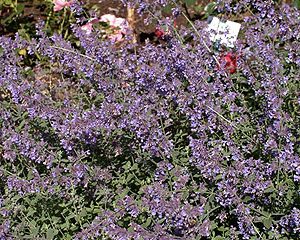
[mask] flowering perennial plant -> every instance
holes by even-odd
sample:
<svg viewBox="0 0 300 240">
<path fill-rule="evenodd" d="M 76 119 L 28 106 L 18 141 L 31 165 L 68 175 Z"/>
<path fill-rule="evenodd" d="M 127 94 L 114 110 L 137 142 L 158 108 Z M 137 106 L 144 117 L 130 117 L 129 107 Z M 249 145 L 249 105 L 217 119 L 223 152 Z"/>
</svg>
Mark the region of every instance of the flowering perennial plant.
<svg viewBox="0 0 300 240">
<path fill-rule="evenodd" d="M 295 8 L 270 1 L 217 1 L 217 10 L 225 17 L 251 10 L 252 14 L 245 18 L 235 48 L 219 58 L 206 30 L 207 24 L 201 21 L 192 22 L 193 26 L 170 28 L 169 38 L 159 44 L 147 41 L 144 45 L 125 39 L 120 46 L 105 39 L 99 31 L 82 31 L 83 22 L 72 25 L 73 40 L 67 40 L 60 34 L 47 35 L 43 23 L 39 24 L 34 38 L 26 39 L 17 34 L 12 38 L 0 36 L 0 239 L 146 239 L 297 239 L 300 233 L 300 188 L 299 130 L 300 28 L 300 12 Z M 181 12 L 181 5 L 175 6 L 173 1 L 122 1 L 146 13 L 169 4 Z"/>
</svg>

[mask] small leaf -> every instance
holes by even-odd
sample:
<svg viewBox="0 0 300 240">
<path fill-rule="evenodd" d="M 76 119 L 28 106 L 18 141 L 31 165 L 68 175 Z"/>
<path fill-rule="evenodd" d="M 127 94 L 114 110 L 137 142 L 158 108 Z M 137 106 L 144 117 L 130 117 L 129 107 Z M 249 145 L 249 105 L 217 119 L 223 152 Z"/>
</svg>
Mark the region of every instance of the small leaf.
<svg viewBox="0 0 300 240">
<path fill-rule="evenodd" d="M 224 227 L 225 226 L 220 226 L 218 229 L 218 231 L 224 232 L 228 231 L 228 228 Z"/>
<path fill-rule="evenodd" d="M 86 209 L 82 209 L 79 214 L 79 216 L 83 218 L 83 217 L 87 216 L 87 212 Z"/>
<path fill-rule="evenodd" d="M 124 168 L 125 171 L 130 169 L 131 165 L 131 162 L 129 161 L 127 161 L 123 168 Z"/>
<path fill-rule="evenodd" d="M 57 216 L 52 216 L 52 224 L 55 224 L 59 222 L 60 218 L 56 217 Z"/>
<path fill-rule="evenodd" d="M 220 236 L 217 236 L 212 239 L 214 240 L 224 240 L 224 238 Z"/>
<path fill-rule="evenodd" d="M 55 238 L 54 237 L 58 234 L 58 230 L 54 229 L 51 229 L 51 228 L 47 230 L 46 236 L 47 240 L 51 240 Z"/>
<path fill-rule="evenodd" d="M 218 174 L 215 179 L 217 181 L 222 179 L 223 177 L 223 175 L 222 174 Z"/>
<path fill-rule="evenodd" d="M 137 170 L 138 168 L 138 164 L 136 163 L 134 163 L 130 169 L 133 170 Z"/>
<path fill-rule="evenodd" d="M 35 214 L 36 210 L 31 207 L 29 207 L 28 210 L 27 216 L 29 217 Z"/>
<path fill-rule="evenodd" d="M 243 200 L 243 202 L 247 202 L 251 201 L 251 197 L 249 196 L 245 196 Z"/>
<path fill-rule="evenodd" d="M 69 229 L 70 225 L 69 221 L 65 221 L 64 223 L 60 225 L 61 230 L 62 229 L 66 229 L 65 230 Z"/>
<path fill-rule="evenodd" d="M 31 227 L 30 232 L 31 232 L 31 236 L 32 234 L 35 238 L 39 233 L 39 227 Z"/>
<path fill-rule="evenodd" d="M 264 192 L 266 193 L 270 193 L 274 192 L 274 187 L 270 186 L 272 187 L 268 187 Z"/>
<path fill-rule="evenodd" d="M 71 219 L 76 218 L 76 214 L 72 213 L 70 215 L 66 217 L 66 220 L 70 220 Z"/>
<path fill-rule="evenodd" d="M 170 5 L 165 6 L 162 10 L 163 12 L 167 14 L 171 14 L 172 10 L 172 6 Z"/>
<path fill-rule="evenodd" d="M 17 4 L 16 8 L 17 14 L 19 14 L 23 12 L 25 6 L 23 5 L 25 4 Z"/>
<path fill-rule="evenodd" d="M 263 221 L 262 220 L 264 226 L 268 229 L 272 226 L 273 219 L 271 218 L 273 217 L 268 217 L 270 218 L 264 218 Z"/>
<path fill-rule="evenodd" d="M 20 124 L 17 128 L 18 133 L 21 129 L 22 131 L 22 129 L 24 126 L 26 122 L 25 118 L 24 120 L 22 120 Z"/>
<path fill-rule="evenodd" d="M 205 12 L 209 15 L 213 14 L 212 13 L 215 9 L 217 5 L 215 2 L 210 2 L 212 3 L 207 4 L 204 9 Z"/>
<path fill-rule="evenodd" d="M 133 174 L 129 174 L 126 179 L 127 184 L 129 181 L 130 183 L 130 179 L 131 181 L 134 177 L 134 175 Z"/>
</svg>

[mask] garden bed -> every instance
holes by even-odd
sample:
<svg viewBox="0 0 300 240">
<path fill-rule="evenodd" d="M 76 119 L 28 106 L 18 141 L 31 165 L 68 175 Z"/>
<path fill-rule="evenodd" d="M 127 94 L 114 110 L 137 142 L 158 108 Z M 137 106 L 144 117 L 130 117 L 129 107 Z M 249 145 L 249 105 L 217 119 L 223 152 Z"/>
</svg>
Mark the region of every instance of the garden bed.
<svg viewBox="0 0 300 240">
<path fill-rule="evenodd" d="M 128 17 L 127 7 L 121 7 L 119 1 L 89 2 L 85 5 L 61 1 L 28 1 L 8 2 L 1 7 L 0 66 L 0 239 L 105 239 L 109 240 L 240 239 L 298 239 L 300 232 L 300 147 L 299 117 L 300 67 L 300 13 L 298 8 L 275 1 L 219 1 L 204 8 L 205 1 L 163 1 L 143 1 L 141 5 L 135 5 L 135 16 Z M 219 30 L 220 25 L 227 26 L 233 21 L 239 35 Z M 209 32 L 208 18 L 212 15 L 218 23 L 217 29 Z M 151 22 L 150 26 L 144 25 L 144 20 Z M 230 33 L 235 39 L 227 39 Z"/>
</svg>

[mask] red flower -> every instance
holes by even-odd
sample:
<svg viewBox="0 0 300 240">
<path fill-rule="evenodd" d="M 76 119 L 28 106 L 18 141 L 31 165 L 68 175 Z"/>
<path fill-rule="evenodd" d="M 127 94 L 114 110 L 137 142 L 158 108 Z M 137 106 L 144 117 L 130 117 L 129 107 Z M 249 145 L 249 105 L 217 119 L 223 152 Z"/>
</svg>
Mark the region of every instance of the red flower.
<svg viewBox="0 0 300 240">
<path fill-rule="evenodd" d="M 156 28 L 154 33 L 158 38 L 162 38 L 165 34 L 164 31 L 158 28 Z"/>
<path fill-rule="evenodd" d="M 176 29 L 178 26 L 176 20 L 174 20 L 173 25 Z"/>
<path fill-rule="evenodd" d="M 221 57 L 220 62 L 221 66 L 225 66 L 225 69 L 229 71 L 230 74 L 232 74 L 236 72 L 237 66 L 237 55 L 229 52 L 225 55 L 221 55 Z"/>
</svg>

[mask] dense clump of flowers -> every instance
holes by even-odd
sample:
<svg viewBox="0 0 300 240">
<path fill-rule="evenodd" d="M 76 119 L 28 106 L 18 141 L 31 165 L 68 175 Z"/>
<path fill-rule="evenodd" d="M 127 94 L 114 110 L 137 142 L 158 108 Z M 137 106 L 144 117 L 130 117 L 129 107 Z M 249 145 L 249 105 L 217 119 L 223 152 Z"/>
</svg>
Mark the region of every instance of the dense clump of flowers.
<svg viewBox="0 0 300 240">
<path fill-rule="evenodd" d="M 82 28 L 81 24 L 72 26 L 77 45 L 58 34 L 47 35 L 41 23 L 34 38 L 26 40 L 16 34 L 14 38 L 0 37 L 0 162 L 0 237 L 4 239 L 27 237 L 35 238 L 86 239 L 104 238 L 117 239 L 192 239 L 219 237 L 234 239 L 296 237 L 299 232 L 299 181 L 300 177 L 299 140 L 299 81 L 300 76 L 299 11 L 288 6 L 265 5 L 263 1 L 250 2 L 221 1 L 217 8 L 225 14 L 250 8 L 254 14 L 246 18 L 242 30 L 243 36 L 237 41 L 235 49 L 224 53 L 215 52 L 204 22 L 195 21 L 193 27 L 169 28 L 168 37 L 158 44 L 147 41 L 146 45 L 138 45 L 128 37 L 119 45 L 105 39 L 100 31 Z M 165 6 L 167 1 L 130 2 L 142 10 Z"/>
</svg>

